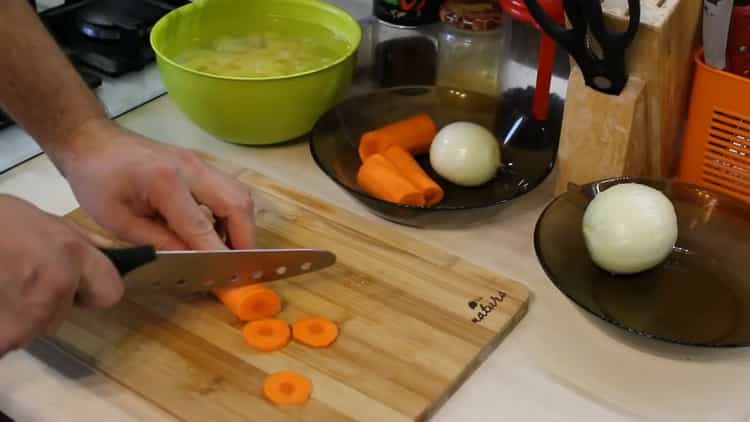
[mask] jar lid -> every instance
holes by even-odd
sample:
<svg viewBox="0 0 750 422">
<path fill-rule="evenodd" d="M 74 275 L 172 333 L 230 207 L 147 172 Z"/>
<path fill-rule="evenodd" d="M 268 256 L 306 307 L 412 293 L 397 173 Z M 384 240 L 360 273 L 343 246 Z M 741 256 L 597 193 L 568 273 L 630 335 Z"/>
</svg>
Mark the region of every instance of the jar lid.
<svg viewBox="0 0 750 422">
<path fill-rule="evenodd" d="M 461 29 L 473 31 L 486 31 L 496 29 L 501 25 L 502 17 L 502 10 L 496 0 L 445 0 L 442 5 L 440 11 L 440 17 L 442 22 L 456 27 Z"/>
</svg>

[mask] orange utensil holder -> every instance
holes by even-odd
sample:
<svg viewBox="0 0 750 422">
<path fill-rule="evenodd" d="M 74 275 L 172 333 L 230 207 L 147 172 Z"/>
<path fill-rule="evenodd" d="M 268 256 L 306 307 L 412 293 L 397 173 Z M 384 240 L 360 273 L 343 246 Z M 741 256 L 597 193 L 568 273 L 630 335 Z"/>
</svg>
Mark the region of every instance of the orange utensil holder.
<svg viewBox="0 0 750 422">
<path fill-rule="evenodd" d="M 696 67 L 694 76 L 683 147 L 678 174 L 680 179 L 718 191 L 750 203 L 750 80 L 709 66 L 703 60 L 702 48 L 694 56 Z"/>
</svg>

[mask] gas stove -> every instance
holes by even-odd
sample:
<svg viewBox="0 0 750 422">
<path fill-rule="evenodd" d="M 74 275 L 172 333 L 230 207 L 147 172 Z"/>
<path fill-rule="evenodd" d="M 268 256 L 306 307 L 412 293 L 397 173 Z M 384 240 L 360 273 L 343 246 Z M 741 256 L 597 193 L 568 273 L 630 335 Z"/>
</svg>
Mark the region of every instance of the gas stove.
<svg viewBox="0 0 750 422">
<path fill-rule="evenodd" d="M 37 0 L 36 5 L 40 18 L 87 84 L 102 101 L 111 117 L 116 117 L 166 93 L 159 74 L 148 38 L 152 25 L 161 17 L 176 7 L 189 3 L 189 0 L 74 0 L 58 1 L 51 5 L 51 1 Z M 42 153 L 40 148 L 29 135 L 0 110 L 0 174 Z"/>
</svg>

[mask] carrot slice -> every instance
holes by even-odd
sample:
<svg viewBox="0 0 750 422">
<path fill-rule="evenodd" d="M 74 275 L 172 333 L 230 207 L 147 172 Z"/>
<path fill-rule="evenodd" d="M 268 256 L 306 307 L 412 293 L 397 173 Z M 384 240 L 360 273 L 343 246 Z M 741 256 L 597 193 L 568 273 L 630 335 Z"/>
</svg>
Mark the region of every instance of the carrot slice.
<svg viewBox="0 0 750 422">
<path fill-rule="evenodd" d="M 272 317 L 279 313 L 281 309 L 281 299 L 273 290 L 262 284 L 254 284 L 237 287 L 226 287 L 213 290 L 214 295 L 219 298 L 224 305 L 239 319 L 243 321 L 250 321 Z"/>
<path fill-rule="evenodd" d="M 415 188 L 404 176 L 400 174 L 395 166 L 381 154 L 374 154 L 368 158 L 360 168 L 357 175 L 357 181 L 361 188 L 372 196 L 386 201 L 403 204 L 417 206 L 425 206 L 425 200 L 424 195 Z"/>
<path fill-rule="evenodd" d="M 292 334 L 294 339 L 306 345 L 317 348 L 326 347 L 334 342 L 338 335 L 338 327 L 336 323 L 328 319 L 321 317 L 308 317 L 295 321 L 292 327 Z"/>
<path fill-rule="evenodd" d="M 401 147 L 394 145 L 385 150 L 382 154 L 385 158 L 389 160 L 406 179 L 424 195 L 427 206 L 431 206 L 440 202 L 444 196 L 444 190 L 431 178 L 427 174 L 412 156 Z"/>
<path fill-rule="evenodd" d="M 265 378 L 263 388 L 264 396 L 273 403 L 279 405 L 297 405 L 302 404 L 308 400 L 312 391 L 312 385 L 310 380 L 303 375 L 290 371 L 281 371 L 270 374 Z"/>
<path fill-rule="evenodd" d="M 247 323 L 243 328 L 243 335 L 247 344 L 256 349 L 267 352 L 278 350 L 286 346 L 290 340 L 291 334 L 289 325 L 286 321 L 278 319 L 262 319 Z"/>
<path fill-rule="evenodd" d="M 427 153 L 429 150 L 432 142 L 437 133 L 437 126 L 431 117 L 426 113 L 419 113 L 371 131 L 364 133 L 361 137 L 358 151 L 362 162 L 375 153 L 382 153 L 384 150 L 393 145 L 399 145 L 411 154 L 416 155 Z"/>
</svg>

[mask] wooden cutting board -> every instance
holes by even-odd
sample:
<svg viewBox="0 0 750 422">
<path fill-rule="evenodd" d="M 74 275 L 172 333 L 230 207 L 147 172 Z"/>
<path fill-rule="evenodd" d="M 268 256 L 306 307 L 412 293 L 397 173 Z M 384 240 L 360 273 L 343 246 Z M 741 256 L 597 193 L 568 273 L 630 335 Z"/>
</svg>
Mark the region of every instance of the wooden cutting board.
<svg viewBox="0 0 750 422">
<path fill-rule="evenodd" d="M 259 247 L 291 247 L 327 248 L 337 254 L 337 263 L 326 270 L 268 284 L 283 298 L 284 307 L 280 317 L 291 321 L 302 316 L 319 315 L 338 321 L 341 334 L 331 348 L 313 349 L 293 342 L 280 351 L 268 353 L 251 350 L 244 342 L 237 320 L 214 297 L 128 296 L 115 308 L 104 311 L 75 311 L 52 340 L 99 371 L 183 421 L 270 421 L 283 420 L 332 421 L 351 420 L 388 422 L 426 419 L 438 409 L 526 313 L 530 294 L 523 285 L 420 242 L 384 224 L 376 224 L 330 203 L 323 202 L 251 171 L 215 161 L 213 165 L 237 177 L 252 191 L 256 205 Z M 262 381 L 269 372 L 288 369 L 298 371 L 312 379 L 312 399 L 301 407 L 277 407 L 262 398 Z M 65 217 L 88 229 L 101 246 L 120 245 L 78 209 Z"/>
</svg>

